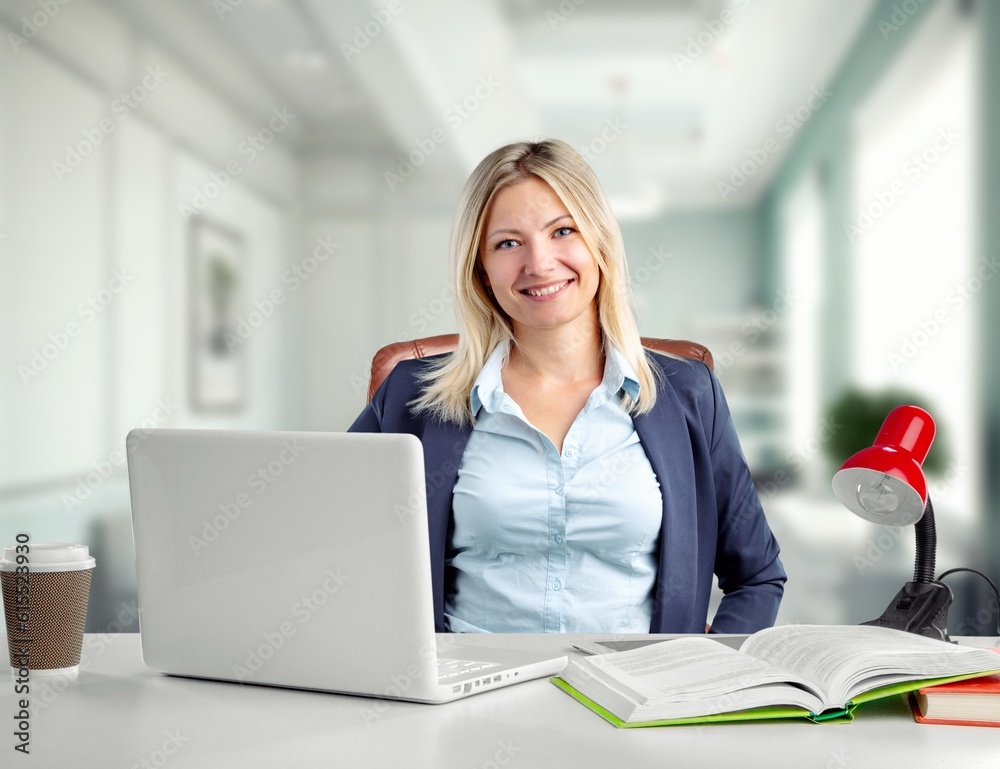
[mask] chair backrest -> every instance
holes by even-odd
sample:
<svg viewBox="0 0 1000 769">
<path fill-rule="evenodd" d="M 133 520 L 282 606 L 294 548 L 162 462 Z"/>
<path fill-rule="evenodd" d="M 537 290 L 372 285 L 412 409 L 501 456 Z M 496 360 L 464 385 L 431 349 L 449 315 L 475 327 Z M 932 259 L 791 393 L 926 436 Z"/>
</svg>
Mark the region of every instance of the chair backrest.
<svg viewBox="0 0 1000 769">
<path fill-rule="evenodd" d="M 450 352 L 456 349 L 458 342 L 458 334 L 448 334 L 389 344 L 379 350 L 373 358 L 367 399 L 369 402 L 383 381 L 401 360 L 420 358 Z M 704 346 L 694 342 L 679 340 L 648 338 L 642 337 L 642 346 L 650 349 L 702 361 L 710 368 L 714 368 L 714 362 L 711 352 Z"/>
</svg>

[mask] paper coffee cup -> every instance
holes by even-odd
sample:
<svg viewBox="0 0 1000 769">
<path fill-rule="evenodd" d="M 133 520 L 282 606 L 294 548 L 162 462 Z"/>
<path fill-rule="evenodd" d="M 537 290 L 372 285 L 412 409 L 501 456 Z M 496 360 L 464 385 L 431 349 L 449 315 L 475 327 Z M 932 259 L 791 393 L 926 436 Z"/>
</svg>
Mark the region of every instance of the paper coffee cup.
<svg viewBox="0 0 1000 769">
<path fill-rule="evenodd" d="M 26 668 L 32 676 L 73 674 L 79 667 L 92 572 L 96 564 L 86 545 L 62 543 L 28 543 L 4 548 L 0 571 L 10 664 L 15 674 Z"/>
</svg>

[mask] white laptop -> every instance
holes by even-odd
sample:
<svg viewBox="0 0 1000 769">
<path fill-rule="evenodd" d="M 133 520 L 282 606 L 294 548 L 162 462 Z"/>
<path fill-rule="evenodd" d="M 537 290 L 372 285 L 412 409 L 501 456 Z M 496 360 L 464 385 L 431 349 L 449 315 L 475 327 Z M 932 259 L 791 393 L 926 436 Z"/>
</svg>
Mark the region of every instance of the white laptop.
<svg viewBox="0 0 1000 769">
<path fill-rule="evenodd" d="M 423 457 L 419 440 L 409 435 L 284 432 L 161 430 L 133 430 L 126 440 L 137 575 L 142 655 L 147 667 L 168 674 L 438 703 L 558 673 L 567 660 L 518 649 L 488 649 L 462 643 L 462 636 L 434 633 Z"/>
</svg>

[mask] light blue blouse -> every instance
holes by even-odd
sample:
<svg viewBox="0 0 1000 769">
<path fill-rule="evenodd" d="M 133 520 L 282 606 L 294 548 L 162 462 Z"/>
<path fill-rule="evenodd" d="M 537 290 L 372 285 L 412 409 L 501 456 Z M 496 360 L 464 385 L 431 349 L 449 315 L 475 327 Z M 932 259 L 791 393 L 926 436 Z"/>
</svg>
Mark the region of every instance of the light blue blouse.
<svg viewBox="0 0 1000 769">
<path fill-rule="evenodd" d="M 501 343 L 490 355 L 469 394 L 476 423 L 462 458 L 453 495 L 454 530 L 446 566 L 452 589 L 445 598 L 445 620 L 452 632 L 649 632 L 663 507 L 659 484 L 629 416 L 620 403 L 621 391 L 636 399 L 640 388 L 634 371 L 616 349 L 606 356 L 604 376 L 569 429 L 560 455 L 552 441 L 528 422 L 517 403 L 503 390 L 501 373 L 507 347 Z"/>
</svg>

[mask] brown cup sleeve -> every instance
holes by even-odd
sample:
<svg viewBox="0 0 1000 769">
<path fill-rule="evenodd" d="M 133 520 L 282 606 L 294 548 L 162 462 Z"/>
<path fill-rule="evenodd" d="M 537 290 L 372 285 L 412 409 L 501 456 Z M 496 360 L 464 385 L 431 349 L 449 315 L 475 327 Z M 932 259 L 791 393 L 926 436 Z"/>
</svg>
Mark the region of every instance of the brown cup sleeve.
<svg viewBox="0 0 1000 769">
<path fill-rule="evenodd" d="M 92 569 L 54 572 L 29 572 L 28 607 L 18 606 L 16 586 L 19 575 L 14 572 L 0 572 L 11 667 L 26 667 L 30 670 L 46 670 L 79 665 L 91 581 Z M 28 618 L 26 625 L 18 619 L 20 613 L 26 613 Z M 22 659 L 26 652 L 27 660 Z"/>
</svg>

